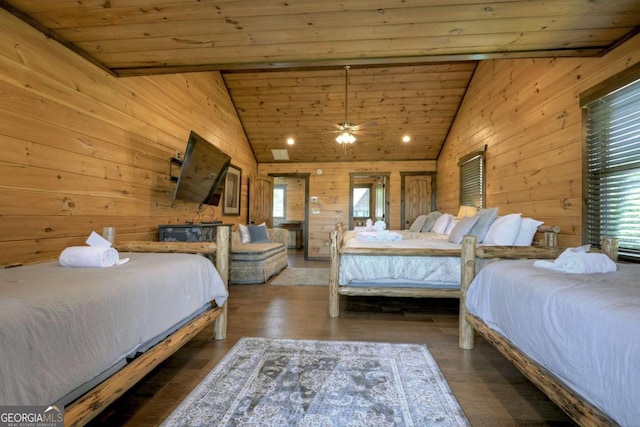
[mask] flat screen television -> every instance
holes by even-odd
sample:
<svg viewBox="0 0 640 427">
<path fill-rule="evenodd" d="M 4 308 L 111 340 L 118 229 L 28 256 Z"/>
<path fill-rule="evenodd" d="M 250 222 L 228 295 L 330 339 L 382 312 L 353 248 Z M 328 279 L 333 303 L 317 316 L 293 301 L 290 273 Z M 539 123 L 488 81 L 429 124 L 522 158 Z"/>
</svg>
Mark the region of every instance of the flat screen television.
<svg viewBox="0 0 640 427">
<path fill-rule="evenodd" d="M 179 200 L 203 204 L 218 206 L 221 198 L 225 178 L 231 159 L 228 155 L 195 132 L 191 131 L 184 154 L 173 198 Z"/>
</svg>

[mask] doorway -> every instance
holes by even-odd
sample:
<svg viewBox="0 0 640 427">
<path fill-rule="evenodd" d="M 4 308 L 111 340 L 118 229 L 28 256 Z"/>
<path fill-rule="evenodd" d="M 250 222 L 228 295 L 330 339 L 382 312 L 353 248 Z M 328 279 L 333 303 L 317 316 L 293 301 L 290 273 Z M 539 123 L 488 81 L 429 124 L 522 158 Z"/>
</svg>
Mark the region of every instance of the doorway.
<svg viewBox="0 0 640 427">
<path fill-rule="evenodd" d="M 436 176 L 435 172 L 401 172 L 401 229 L 408 229 L 415 219 L 420 215 L 427 214 L 436 209 Z"/>
<path fill-rule="evenodd" d="M 290 247 L 294 247 L 298 251 L 304 250 L 304 260 L 308 260 L 308 232 L 309 210 L 309 180 L 310 174 L 275 174 L 268 174 L 273 180 L 273 202 L 272 206 L 273 212 L 273 226 L 277 228 L 284 228 L 289 230 L 289 235 Z"/>
<path fill-rule="evenodd" d="M 349 214 L 349 230 L 357 226 L 365 226 L 368 218 L 375 222 L 379 220 L 384 221 L 389 229 L 389 173 L 355 172 L 357 173 L 350 173 Z"/>
</svg>

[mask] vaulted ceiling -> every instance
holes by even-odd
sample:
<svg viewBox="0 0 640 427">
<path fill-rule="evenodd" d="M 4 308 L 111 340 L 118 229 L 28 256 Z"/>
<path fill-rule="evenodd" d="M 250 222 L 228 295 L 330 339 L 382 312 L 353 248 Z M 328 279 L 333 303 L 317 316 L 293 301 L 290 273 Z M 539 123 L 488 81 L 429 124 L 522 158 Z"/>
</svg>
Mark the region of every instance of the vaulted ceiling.
<svg viewBox="0 0 640 427">
<path fill-rule="evenodd" d="M 436 159 L 479 60 L 497 58 L 522 58 L 599 56 L 632 35 L 640 29 L 640 2 L 636 0 L 556 0 L 552 1 L 500 0 L 485 2 L 474 0 L 60 0 L 50 1 L 0 0 L 1 6 L 117 77 L 212 70 L 221 71 L 258 162 L 273 162 L 272 149 L 288 149 L 289 161 L 359 161 Z M 354 144 L 345 147 L 336 143 L 336 124 L 346 121 L 356 124 L 366 123 Z M 287 138 L 295 138 L 295 145 L 286 145 Z M 412 138 L 408 143 L 400 140 L 405 134 Z M 347 78 L 344 65 L 350 65 Z"/>
</svg>

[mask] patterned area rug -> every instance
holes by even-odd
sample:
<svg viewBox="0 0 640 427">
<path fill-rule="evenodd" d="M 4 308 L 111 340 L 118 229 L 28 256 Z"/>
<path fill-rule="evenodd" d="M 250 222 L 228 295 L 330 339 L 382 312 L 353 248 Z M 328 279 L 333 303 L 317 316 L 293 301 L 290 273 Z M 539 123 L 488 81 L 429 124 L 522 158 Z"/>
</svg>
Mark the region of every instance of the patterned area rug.
<svg viewBox="0 0 640 427">
<path fill-rule="evenodd" d="M 325 268 L 294 268 L 288 267 L 278 274 L 271 282 L 272 285 L 289 286 L 295 286 L 299 285 L 306 286 L 328 286 L 329 282 L 329 269 Z"/>
<path fill-rule="evenodd" d="M 425 345 L 363 342 L 297 340 L 257 338 L 242 338 L 223 359 L 169 417 L 162 425 L 169 426 L 354 426 L 470 426 L 438 367 Z"/>
</svg>

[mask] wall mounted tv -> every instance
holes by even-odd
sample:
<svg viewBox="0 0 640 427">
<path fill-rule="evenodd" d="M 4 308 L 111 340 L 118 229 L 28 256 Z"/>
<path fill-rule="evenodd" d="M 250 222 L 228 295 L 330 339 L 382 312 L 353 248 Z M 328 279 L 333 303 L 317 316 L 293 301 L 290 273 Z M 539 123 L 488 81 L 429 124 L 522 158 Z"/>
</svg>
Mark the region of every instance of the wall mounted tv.
<svg viewBox="0 0 640 427">
<path fill-rule="evenodd" d="M 228 155 L 197 134 L 191 131 L 184 154 L 173 198 L 185 201 L 218 206 L 220 201 L 226 175 L 231 159 Z"/>
</svg>

